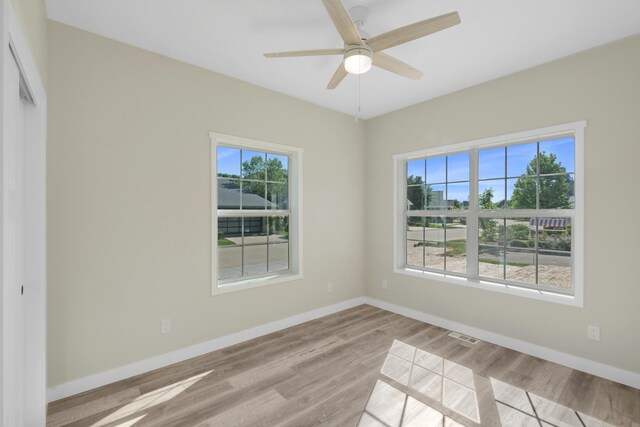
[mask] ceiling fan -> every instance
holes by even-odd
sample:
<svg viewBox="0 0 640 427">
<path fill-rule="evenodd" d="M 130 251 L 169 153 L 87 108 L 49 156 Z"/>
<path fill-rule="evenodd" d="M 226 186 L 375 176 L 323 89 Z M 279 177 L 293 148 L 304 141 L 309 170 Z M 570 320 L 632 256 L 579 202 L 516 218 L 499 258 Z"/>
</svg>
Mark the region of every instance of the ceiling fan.
<svg viewBox="0 0 640 427">
<path fill-rule="evenodd" d="M 402 76 L 416 80 L 420 79 L 423 73 L 407 64 L 381 51 L 428 35 L 461 23 L 458 11 L 414 23 L 382 34 L 371 38 L 363 37 L 364 32 L 358 30 L 363 20 L 356 20 L 357 25 L 344 7 L 340 0 L 322 0 L 337 30 L 344 42 L 344 48 L 307 50 L 267 53 L 263 55 L 268 58 L 333 55 L 343 55 L 343 62 L 338 66 L 326 89 L 334 89 L 346 77 L 347 73 L 356 74 L 362 74 L 370 70 L 373 65 Z"/>
</svg>

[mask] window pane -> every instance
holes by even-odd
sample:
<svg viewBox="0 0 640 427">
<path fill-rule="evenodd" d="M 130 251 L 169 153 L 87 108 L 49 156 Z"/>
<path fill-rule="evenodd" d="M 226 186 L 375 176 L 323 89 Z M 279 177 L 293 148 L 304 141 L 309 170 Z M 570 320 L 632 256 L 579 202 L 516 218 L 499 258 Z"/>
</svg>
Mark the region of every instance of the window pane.
<svg viewBox="0 0 640 427">
<path fill-rule="evenodd" d="M 447 182 L 460 181 L 469 181 L 469 153 L 467 152 L 448 156 L 447 173 Z"/>
<path fill-rule="evenodd" d="M 554 155 L 555 161 L 549 164 L 545 164 L 541 161 L 541 169 L 540 174 L 551 173 L 570 173 L 575 172 L 575 149 L 574 136 L 566 137 L 550 140 L 540 142 L 540 154 L 544 153 L 548 156 Z M 541 155 L 541 160 L 544 159 Z M 551 170 L 548 172 L 545 170 Z"/>
<path fill-rule="evenodd" d="M 513 209 L 536 209 L 537 188 L 536 183 L 537 179 L 530 177 L 522 177 L 514 179 L 507 179 L 507 192 L 508 202 L 507 207 Z"/>
<path fill-rule="evenodd" d="M 253 275 L 267 272 L 267 244 L 263 245 L 257 245 L 243 246 L 244 266 L 244 275 Z"/>
<path fill-rule="evenodd" d="M 226 246 L 222 247 L 218 246 L 218 279 L 225 279 L 239 277 L 242 275 L 242 246 Z"/>
<path fill-rule="evenodd" d="M 459 217 L 447 218 L 446 229 L 446 270 L 449 271 L 459 273 L 466 274 L 467 270 L 467 237 L 466 218 Z"/>
<path fill-rule="evenodd" d="M 264 181 L 242 181 L 242 209 L 266 209 L 267 200 L 266 199 L 266 185 Z"/>
<path fill-rule="evenodd" d="M 516 249 L 509 248 L 506 252 L 506 280 L 516 282 L 520 282 L 530 284 L 535 284 L 536 278 L 536 255 L 534 250 L 516 248 Z"/>
<path fill-rule="evenodd" d="M 407 266 L 412 266 L 422 268 L 424 265 L 424 242 L 420 240 L 421 241 L 411 240 L 407 240 L 407 245 L 406 262 Z"/>
<path fill-rule="evenodd" d="M 217 176 L 230 177 L 238 178 L 240 175 L 240 149 L 221 146 L 217 146 Z"/>
<path fill-rule="evenodd" d="M 507 176 L 512 177 L 518 177 L 522 175 L 537 175 L 537 142 L 532 143 L 515 145 L 507 147 Z"/>
<path fill-rule="evenodd" d="M 284 210 L 288 209 L 288 188 L 287 184 L 273 183 L 267 183 L 267 209 L 277 209 Z"/>
<path fill-rule="evenodd" d="M 572 175 L 558 175 L 554 176 L 539 177 L 539 209 L 569 209 L 573 208 L 574 202 L 574 183 Z"/>
<path fill-rule="evenodd" d="M 567 289 L 571 288 L 572 277 L 571 266 L 572 262 L 571 255 L 571 227 L 570 218 L 538 218 L 538 245 L 539 249 L 538 260 L 538 283 L 544 286 L 559 287 Z"/>
<path fill-rule="evenodd" d="M 426 184 L 441 183 L 446 183 L 446 156 L 438 157 L 430 158 L 426 159 Z"/>
<path fill-rule="evenodd" d="M 506 280 L 532 284 L 536 283 L 535 223 L 529 218 L 507 218 L 506 221 L 506 269 Z"/>
<path fill-rule="evenodd" d="M 505 147 L 500 147 L 498 148 L 488 149 L 479 151 L 479 179 L 505 178 Z"/>
<path fill-rule="evenodd" d="M 421 210 L 425 209 L 425 185 L 417 185 L 413 186 L 407 186 L 407 210 Z"/>
<path fill-rule="evenodd" d="M 427 217 L 426 220 L 424 248 L 425 248 L 425 267 L 440 270 L 444 270 L 445 242 L 445 235 L 444 231 L 445 217 Z"/>
<path fill-rule="evenodd" d="M 274 182 L 287 182 L 288 178 L 288 157 L 281 155 L 267 153 L 267 160 L 266 167 L 267 171 L 266 180 Z"/>
<path fill-rule="evenodd" d="M 457 210 L 468 209 L 469 203 L 469 183 L 468 182 L 464 183 L 447 184 L 447 199 L 448 197 L 447 205 L 449 209 Z"/>
<path fill-rule="evenodd" d="M 243 179 L 247 179 L 265 181 L 265 169 L 266 153 L 250 151 L 251 150 L 242 150 L 242 175 Z"/>
<path fill-rule="evenodd" d="M 269 262 L 268 271 L 276 271 L 287 270 L 289 267 L 289 243 L 280 243 L 278 244 L 270 244 L 269 247 L 269 255 L 268 253 Z"/>
<path fill-rule="evenodd" d="M 483 218 L 479 218 L 479 272 L 480 276 L 492 278 L 504 279 L 504 219 Z"/>
<path fill-rule="evenodd" d="M 218 246 L 229 246 L 233 244 L 242 245 L 242 217 L 223 217 L 217 219 L 218 229 Z"/>
<path fill-rule="evenodd" d="M 267 244 L 267 217 L 247 217 L 243 218 L 244 234 L 243 241 L 243 245 L 254 244 Z"/>
<path fill-rule="evenodd" d="M 504 192 L 505 184 L 505 179 L 497 180 L 480 181 L 478 194 L 479 202 L 479 207 L 482 209 L 496 209 L 503 205 L 504 205 L 505 196 Z"/>
<path fill-rule="evenodd" d="M 239 179 L 218 177 L 217 180 L 217 187 L 218 209 L 240 209 L 240 203 L 241 195 Z"/>
<path fill-rule="evenodd" d="M 419 241 L 424 241 L 424 226 L 426 218 L 422 217 L 407 217 L 407 239 Z"/>
<path fill-rule="evenodd" d="M 279 217 L 272 217 L 268 218 L 269 230 L 268 243 L 284 243 L 288 242 L 289 238 L 289 217 L 285 216 Z"/>
<path fill-rule="evenodd" d="M 407 185 L 418 184 L 425 184 L 425 162 L 424 158 L 419 160 L 412 160 L 407 162 Z"/>
<path fill-rule="evenodd" d="M 435 210 L 443 210 L 447 209 L 445 200 L 446 184 L 439 184 L 435 185 L 427 185 L 425 190 L 426 194 L 426 209 Z"/>
</svg>

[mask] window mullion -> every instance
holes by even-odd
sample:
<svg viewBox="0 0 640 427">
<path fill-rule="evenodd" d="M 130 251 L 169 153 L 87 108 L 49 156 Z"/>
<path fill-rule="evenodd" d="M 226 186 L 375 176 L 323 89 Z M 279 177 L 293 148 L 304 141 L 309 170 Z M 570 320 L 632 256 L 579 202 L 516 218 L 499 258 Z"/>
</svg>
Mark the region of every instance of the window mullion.
<svg viewBox="0 0 640 427">
<path fill-rule="evenodd" d="M 478 190 L 478 150 L 474 149 L 470 151 L 470 169 L 469 173 L 470 183 L 469 206 L 469 214 L 467 217 L 467 274 L 469 277 L 476 278 L 479 276 L 478 253 L 478 237 L 479 233 L 478 206 L 479 201 Z"/>
</svg>

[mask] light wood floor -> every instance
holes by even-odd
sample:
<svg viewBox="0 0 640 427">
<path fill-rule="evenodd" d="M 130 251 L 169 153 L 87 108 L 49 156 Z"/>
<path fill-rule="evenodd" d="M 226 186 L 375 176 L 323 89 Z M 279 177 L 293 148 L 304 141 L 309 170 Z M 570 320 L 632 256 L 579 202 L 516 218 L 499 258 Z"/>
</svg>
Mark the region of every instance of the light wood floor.
<svg viewBox="0 0 640 427">
<path fill-rule="evenodd" d="M 640 390 L 629 387 L 485 342 L 472 345 L 448 336 L 449 331 L 366 305 L 348 310 L 167 367 L 51 403 L 48 412 L 48 425 L 101 426 L 308 426 L 317 425 L 340 426 L 437 426 L 640 426 Z"/>
</svg>

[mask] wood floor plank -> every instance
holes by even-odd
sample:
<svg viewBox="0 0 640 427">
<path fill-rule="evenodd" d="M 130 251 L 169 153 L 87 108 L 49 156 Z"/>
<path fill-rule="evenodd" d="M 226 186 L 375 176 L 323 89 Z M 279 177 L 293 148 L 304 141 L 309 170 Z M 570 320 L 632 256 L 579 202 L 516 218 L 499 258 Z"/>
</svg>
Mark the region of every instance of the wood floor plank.
<svg viewBox="0 0 640 427">
<path fill-rule="evenodd" d="M 361 419 L 376 420 L 365 409 L 376 384 L 383 383 L 406 403 L 411 401 L 411 416 L 420 416 L 422 410 L 448 424 L 468 426 L 571 425 L 640 426 L 640 390 L 619 384 L 486 342 L 473 345 L 448 336 L 450 331 L 366 305 L 356 307 L 77 395 L 49 404 L 47 426 L 85 426 L 102 427 L 126 425 L 145 426 L 356 426 Z M 383 367 L 388 359 L 397 364 L 395 369 L 408 370 L 393 379 Z"/>
</svg>

